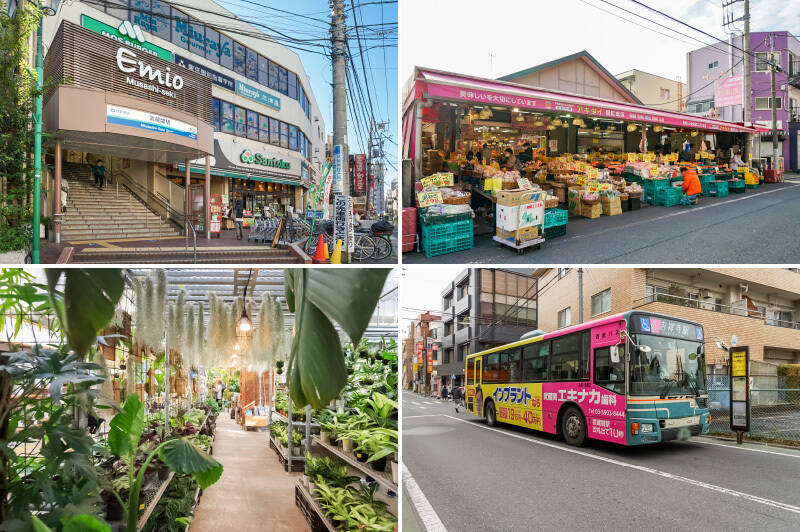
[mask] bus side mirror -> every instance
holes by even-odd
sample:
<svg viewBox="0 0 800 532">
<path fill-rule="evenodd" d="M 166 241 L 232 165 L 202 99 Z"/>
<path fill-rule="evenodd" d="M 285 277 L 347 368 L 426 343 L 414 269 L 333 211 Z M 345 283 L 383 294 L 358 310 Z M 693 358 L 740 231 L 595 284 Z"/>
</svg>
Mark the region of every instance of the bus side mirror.
<svg viewBox="0 0 800 532">
<path fill-rule="evenodd" d="M 611 362 L 616 364 L 620 362 L 620 356 L 619 351 L 617 346 L 611 346 L 610 349 L 610 358 Z"/>
</svg>

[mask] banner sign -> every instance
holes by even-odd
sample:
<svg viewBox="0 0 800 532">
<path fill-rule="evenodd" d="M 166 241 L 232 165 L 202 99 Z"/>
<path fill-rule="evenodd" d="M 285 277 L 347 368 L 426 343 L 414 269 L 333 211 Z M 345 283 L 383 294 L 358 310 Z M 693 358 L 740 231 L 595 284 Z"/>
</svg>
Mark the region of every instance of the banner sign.
<svg viewBox="0 0 800 532">
<path fill-rule="evenodd" d="M 175 53 L 174 58 L 175 63 L 178 65 L 186 68 L 211 79 L 214 84 L 224 89 L 234 92 L 236 92 L 235 80 L 233 78 L 217 72 L 208 68 L 203 65 L 194 62 Z"/>
<path fill-rule="evenodd" d="M 354 157 L 354 189 L 355 194 L 360 195 L 366 192 L 366 154 L 355 154 Z"/>
<path fill-rule="evenodd" d="M 432 186 L 437 187 L 449 186 L 453 186 L 454 183 L 453 174 L 448 172 L 442 172 L 440 173 L 433 174 L 427 177 L 423 177 L 420 181 L 424 189 Z"/>
<path fill-rule="evenodd" d="M 197 129 L 196 127 L 177 120 L 148 112 L 112 105 L 107 105 L 107 115 L 106 120 L 108 124 L 113 124 L 164 133 L 174 134 L 196 140 L 197 138 Z"/>
<path fill-rule="evenodd" d="M 736 347 L 731 349 L 730 354 L 730 376 L 731 380 L 730 395 L 730 427 L 732 431 L 750 431 L 750 396 L 749 373 L 749 347 Z"/>
<path fill-rule="evenodd" d="M 430 189 L 425 189 L 417 193 L 418 208 L 422 208 L 443 203 L 441 192 L 437 189 L 433 188 L 428 188 Z"/>
<path fill-rule="evenodd" d="M 352 212 L 352 197 L 340 194 L 334 195 L 334 247 L 338 240 L 342 240 L 342 252 L 354 252 L 354 242 Z"/>
<path fill-rule="evenodd" d="M 81 26 L 89 30 L 107 37 L 140 51 L 160 58 L 172 62 L 172 54 L 170 51 L 150 43 L 146 41 L 146 36 L 138 25 L 133 25 L 128 21 L 122 22 L 118 28 L 111 26 L 84 14 L 81 14 Z"/>
<path fill-rule="evenodd" d="M 743 84 L 741 75 L 737 75 L 719 79 L 714 82 L 714 106 L 718 108 L 726 106 L 739 105 L 743 105 Z"/>
<path fill-rule="evenodd" d="M 280 98 L 272 95 L 262 90 L 247 84 L 236 79 L 236 93 L 262 104 L 272 108 L 276 110 L 280 110 Z"/>
<path fill-rule="evenodd" d="M 332 186 L 334 194 L 343 194 L 343 187 L 346 155 L 346 150 L 344 146 L 340 145 L 333 146 L 332 166 L 333 182 Z"/>
</svg>

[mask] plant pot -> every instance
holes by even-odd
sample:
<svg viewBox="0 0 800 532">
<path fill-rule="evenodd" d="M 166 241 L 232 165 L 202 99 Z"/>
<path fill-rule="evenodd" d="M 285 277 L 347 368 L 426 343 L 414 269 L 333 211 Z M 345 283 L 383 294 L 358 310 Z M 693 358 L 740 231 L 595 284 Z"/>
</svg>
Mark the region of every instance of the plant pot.
<svg viewBox="0 0 800 532">
<path fill-rule="evenodd" d="M 362 462 L 362 463 L 367 461 L 368 457 L 367 453 L 359 450 L 354 452 L 354 456 L 356 457 L 357 461 Z"/>
<path fill-rule="evenodd" d="M 330 444 L 330 435 L 328 432 L 322 431 L 320 434 L 321 443 Z"/>
<path fill-rule="evenodd" d="M 122 522 L 124 514 L 123 509 L 116 497 L 109 493 L 108 498 L 104 494 L 105 504 L 105 510 L 106 520 L 110 522 Z"/>
<path fill-rule="evenodd" d="M 343 442 L 342 443 L 342 447 L 345 452 L 352 452 L 353 450 L 353 440 L 349 438 L 345 438 L 339 441 Z"/>
<path fill-rule="evenodd" d="M 309 476 L 305 474 L 304 474 L 302 478 L 302 482 L 305 487 L 308 488 L 309 486 Z"/>
<path fill-rule="evenodd" d="M 303 452 L 303 448 L 300 446 L 293 446 L 292 449 L 292 455 L 297 457 L 302 456 Z"/>
<path fill-rule="evenodd" d="M 162 481 L 166 481 L 168 479 L 170 471 L 167 467 L 164 467 L 158 470 L 158 479 Z"/>
<path fill-rule="evenodd" d="M 396 461 L 392 461 L 391 464 L 392 478 L 393 481 L 397 486 L 398 482 L 398 464 Z"/>
<path fill-rule="evenodd" d="M 385 471 L 387 458 L 385 457 L 382 458 L 369 463 L 373 469 L 373 470 L 382 472 Z"/>
<path fill-rule="evenodd" d="M 308 486 L 309 492 L 314 498 L 314 493 L 316 486 L 315 482 L 314 482 L 309 479 Z"/>
</svg>

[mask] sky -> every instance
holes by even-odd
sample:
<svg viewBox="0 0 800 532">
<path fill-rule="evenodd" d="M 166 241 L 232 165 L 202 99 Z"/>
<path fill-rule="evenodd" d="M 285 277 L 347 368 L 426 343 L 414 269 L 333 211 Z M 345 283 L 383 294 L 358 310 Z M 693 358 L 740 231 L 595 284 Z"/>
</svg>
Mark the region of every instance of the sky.
<svg viewBox="0 0 800 532">
<path fill-rule="evenodd" d="M 464 270 L 464 266 L 447 267 L 427 266 L 423 268 L 402 267 L 402 284 L 400 300 L 401 309 L 400 314 L 400 320 L 401 338 L 407 333 L 409 321 L 415 319 L 427 309 L 435 313 L 441 310 L 441 292 L 443 288 Z"/>
<path fill-rule="evenodd" d="M 214 0 L 244 20 L 267 24 L 271 29 L 302 39 L 312 39 L 305 48 L 316 48 L 316 44 L 329 44 L 330 11 L 327 0 Z M 387 130 L 392 141 L 397 142 L 397 25 L 382 28 L 391 32 L 386 37 L 387 47 L 381 47 L 374 32 L 370 33 L 371 41 L 363 46 L 373 48 L 365 51 L 366 63 L 366 73 L 376 121 L 389 123 Z M 294 49 L 301 59 L 311 82 L 312 89 L 323 116 L 328 134 L 332 134 L 332 71 L 330 59 L 316 53 Z M 397 22 L 397 2 L 366 0 L 355 0 L 358 25 L 375 25 Z M 351 154 L 366 153 L 367 131 L 360 137 L 354 122 L 353 105 L 348 96 L 348 141 Z M 350 50 L 363 83 L 362 63 L 358 57 L 358 43 L 354 35 L 350 42 Z M 386 141 L 385 148 L 389 162 L 399 168 L 396 145 Z M 392 180 L 397 178 L 398 172 L 387 164 L 384 179 L 387 189 Z M 345 0 L 348 28 L 353 26 L 352 0 Z M 260 8 L 255 5 L 260 4 L 274 9 Z M 380 26 L 373 26 L 373 30 L 381 30 Z M 277 10 L 287 11 L 294 15 L 283 13 Z M 361 33 L 362 40 L 367 35 Z M 269 30 L 261 29 L 269 34 Z"/>
<path fill-rule="evenodd" d="M 586 50 L 614 75 L 634 68 L 686 83 L 686 53 L 714 42 L 712 38 L 645 9 L 629 0 L 562 0 L 558 2 L 495 0 L 489 3 L 472 0 L 440 0 L 433 2 L 418 0 L 403 0 L 400 5 L 400 78 L 404 84 L 413 73 L 413 66 L 423 66 L 480 77 L 495 78 L 581 51 Z M 719 38 L 728 39 L 722 24 L 723 11 L 720 0 L 641 0 L 646 4 Z M 786 30 L 800 36 L 800 2 L 793 0 L 750 0 L 751 31 L 771 31 Z M 734 5 L 740 16 L 743 2 Z M 419 36 L 417 28 L 424 28 L 424 36 Z M 668 28 L 676 29 L 685 36 L 672 32 Z M 649 18 L 656 23 L 644 20 L 636 15 Z M 611 5 L 632 11 L 627 13 Z"/>
</svg>

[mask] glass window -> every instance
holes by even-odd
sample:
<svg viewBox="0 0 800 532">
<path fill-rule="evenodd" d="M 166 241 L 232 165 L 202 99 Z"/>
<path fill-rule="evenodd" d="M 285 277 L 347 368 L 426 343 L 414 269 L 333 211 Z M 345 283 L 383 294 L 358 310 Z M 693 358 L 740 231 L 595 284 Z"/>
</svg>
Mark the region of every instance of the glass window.
<svg viewBox="0 0 800 532">
<path fill-rule="evenodd" d="M 522 381 L 544 381 L 548 380 L 548 371 L 550 344 L 549 340 L 539 342 L 525 346 L 522 355 Z"/>
<path fill-rule="evenodd" d="M 258 82 L 264 86 L 268 86 L 268 81 L 269 61 L 265 57 L 258 55 Z"/>
<path fill-rule="evenodd" d="M 258 140 L 258 115 L 256 112 L 248 110 L 247 113 L 247 137 L 254 140 Z"/>
<path fill-rule="evenodd" d="M 630 356 L 630 394 L 635 395 L 699 395 L 704 393 L 706 385 L 704 353 L 703 341 L 689 341 L 644 334 L 637 334 L 632 338 L 636 345 L 649 347 L 650 351 L 646 353 L 639 349 L 632 349 Z"/>
<path fill-rule="evenodd" d="M 288 124 L 281 122 L 280 125 L 280 146 L 284 148 L 288 148 L 289 144 L 288 133 Z"/>
<path fill-rule="evenodd" d="M 302 109 L 305 110 L 305 105 L 304 101 L 305 97 L 303 89 L 301 84 L 298 81 L 297 88 L 297 98 L 300 103 Z"/>
<path fill-rule="evenodd" d="M 297 134 L 298 132 L 297 127 L 292 125 L 293 126 L 289 126 L 289 149 L 296 151 L 298 150 L 298 143 Z"/>
<path fill-rule="evenodd" d="M 278 146 L 280 145 L 280 122 L 274 118 L 269 118 L 270 126 L 270 144 Z"/>
<path fill-rule="evenodd" d="M 552 353 L 550 357 L 550 372 L 552 380 L 576 380 L 589 379 L 589 337 L 588 332 L 571 334 L 552 340 Z"/>
<path fill-rule="evenodd" d="M 765 71 L 769 70 L 770 52 L 755 52 L 756 59 L 755 70 L 758 71 Z"/>
<path fill-rule="evenodd" d="M 152 5 L 151 10 L 153 14 L 151 18 L 151 32 L 155 35 L 169 41 L 171 36 L 170 6 L 165 2 L 161 0 L 152 0 Z M 157 14 L 164 15 L 162 16 L 157 16 Z"/>
<path fill-rule="evenodd" d="M 288 93 L 288 87 L 287 70 L 281 67 L 278 67 L 278 89 L 281 93 L 286 94 Z"/>
<path fill-rule="evenodd" d="M 609 288 L 592 296 L 591 302 L 592 312 L 592 316 L 595 316 L 611 311 L 611 290 Z"/>
<path fill-rule="evenodd" d="M 246 50 L 244 46 L 234 41 L 234 70 L 235 72 L 244 76 L 246 73 Z"/>
<path fill-rule="evenodd" d="M 151 8 L 151 0 L 131 0 L 130 6 L 129 19 L 133 24 L 137 24 L 145 31 L 151 31 L 151 18 L 150 14 Z"/>
<path fill-rule="evenodd" d="M 171 26 L 172 30 L 171 34 L 172 40 L 171 38 L 172 43 L 181 48 L 188 49 L 188 32 L 189 26 L 188 17 L 179 11 L 173 8 L 172 11 L 172 22 Z"/>
<path fill-rule="evenodd" d="M 259 115 L 259 141 L 269 144 L 269 118 L 263 115 Z"/>
<path fill-rule="evenodd" d="M 246 51 L 246 62 L 247 78 L 248 78 L 254 81 L 258 81 L 258 55 L 252 50 L 248 48 Z"/>
<path fill-rule="evenodd" d="M 623 345 L 618 347 L 619 353 L 619 362 L 611 363 L 611 347 L 606 347 L 594 350 L 595 363 L 594 361 L 594 383 L 617 393 L 624 393 L 624 357 L 622 351 Z M 617 345 L 613 347 L 617 350 Z"/>
<path fill-rule="evenodd" d="M 205 57 L 205 25 L 194 19 L 190 19 L 189 28 L 189 51 L 190 51 L 202 57 Z"/>
<path fill-rule="evenodd" d="M 212 99 L 213 113 L 213 125 L 214 131 L 220 131 L 220 115 L 221 109 L 220 102 L 217 98 Z"/>
<path fill-rule="evenodd" d="M 279 91 L 279 78 L 278 71 L 279 67 L 274 63 L 270 61 L 269 64 L 269 87 L 274 90 Z"/>
<path fill-rule="evenodd" d="M 502 352 L 500 358 L 500 366 L 499 379 L 503 382 L 516 382 L 520 381 L 521 375 L 521 354 L 519 349 L 513 349 L 513 350 Z"/>
<path fill-rule="evenodd" d="M 238 136 L 246 136 L 246 114 L 247 114 L 245 109 L 237 106 L 235 109 L 235 134 Z"/>
<path fill-rule="evenodd" d="M 571 322 L 571 311 L 570 307 L 568 307 L 558 312 L 558 328 L 563 328 L 569 326 Z"/>
<path fill-rule="evenodd" d="M 128 0 L 108 0 L 104 3 L 106 4 L 105 8 L 107 13 L 121 20 L 124 20 L 128 19 L 128 9 L 129 4 Z M 112 7 L 117 6 L 123 6 L 125 7 Z"/>
<path fill-rule="evenodd" d="M 205 27 L 205 54 L 206 58 L 215 63 L 219 63 L 219 33 L 210 27 Z"/>
<path fill-rule="evenodd" d="M 228 69 L 233 70 L 233 40 L 229 37 L 224 34 L 220 34 L 220 64 Z"/>
<path fill-rule="evenodd" d="M 500 364 L 500 354 L 495 352 L 484 356 L 483 359 L 483 365 L 482 378 L 483 382 L 500 382 L 499 378 Z"/>
<path fill-rule="evenodd" d="M 292 72 L 288 72 L 288 95 L 290 98 L 297 99 L 297 78 L 296 74 Z"/>
<path fill-rule="evenodd" d="M 234 105 L 230 103 L 222 101 L 221 104 L 221 113 L 222 117 L 221 124 L 221 131 L 227 133 L 234 134 Z"/>
</svg>

